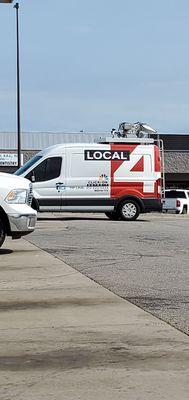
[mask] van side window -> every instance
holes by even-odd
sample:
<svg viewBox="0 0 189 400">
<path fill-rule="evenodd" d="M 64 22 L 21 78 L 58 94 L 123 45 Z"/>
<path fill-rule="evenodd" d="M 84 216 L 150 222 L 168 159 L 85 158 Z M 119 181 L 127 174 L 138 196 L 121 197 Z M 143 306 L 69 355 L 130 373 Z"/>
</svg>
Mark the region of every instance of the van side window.
<svg viewBox="0 0 189 400">
<path fill-rule="evenodd" d="M 62 159 L 61 157 L 51 157 L 53 158 L 48 158 L 46 161 L 46 166 L 45 177 L 44 181 L 54 179 L 60 176 L 61 169 Z"/>
<path fill-rule="evenodd" d="M 46 160 L 43 161 L 31 171 L 24 177 L 28 179 L 31 181 L 32 181 L 32 176 L 36 177 L 35 178 L 35 182 L 39 182 L 44 180 L 45 173 L 46 167 Z"/>
<path fill-rule="evenodd" d="M 60 176 L 61 169 L 62 159 L 61 157 L 50 157 L 52 158 L 48 158 L 40 163 L 39 165 L 34 168 L 34 170 L 29 173 L 26 177 L 26 178 L 31 180 L 32 179 L 32 175 L 34 175 L 35 179 L 35 182 L 39 182 L 51 180 L 56 178 Z"/>
</svg>

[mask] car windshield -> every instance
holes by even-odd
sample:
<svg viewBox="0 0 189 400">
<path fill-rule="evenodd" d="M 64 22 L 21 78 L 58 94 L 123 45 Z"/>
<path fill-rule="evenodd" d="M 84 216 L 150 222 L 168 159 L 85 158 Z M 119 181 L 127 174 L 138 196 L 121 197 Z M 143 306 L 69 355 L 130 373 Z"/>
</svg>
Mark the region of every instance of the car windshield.
<svg viewBox="0 0 189 400">
<path fill-rule="evenodd" d="M 36 155 L 34 157 L 27 162 L 13 174 L 17 175 L 21 175 L 31 167 L 40 159 L 42 158 L 42 156 Z"/>
<path fill-rule="evenodd" d="M 172 190 L 170 191 L 166 191 L 165 193 L 165 197 L 168 198 L 186 198 L 186 195 L 184 191 Z"/>
</svg>

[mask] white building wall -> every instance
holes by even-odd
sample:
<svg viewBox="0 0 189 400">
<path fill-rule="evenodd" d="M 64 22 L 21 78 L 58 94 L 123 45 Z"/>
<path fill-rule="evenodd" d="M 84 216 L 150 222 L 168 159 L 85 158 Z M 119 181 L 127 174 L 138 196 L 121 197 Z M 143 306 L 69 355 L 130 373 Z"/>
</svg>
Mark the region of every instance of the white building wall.
<svg viewBox="0 0 189 400">
<path fill-rule="evenodd" d="M 22 145 L 21 146 L 23 150 L 41 150 L 53 145 L 63 143 L 81 143 L 94 142 L 98 138 L 102 136 L 106 136 L 107 134 L 106 132 L 102 133 L 61 133 L 39 132 L 28 132 L 30 133 L 24 132 L 21 136 Z M 0 132 L 0 150 L 17 149 L 17 137 L 16 133 Z"/>
</svg>

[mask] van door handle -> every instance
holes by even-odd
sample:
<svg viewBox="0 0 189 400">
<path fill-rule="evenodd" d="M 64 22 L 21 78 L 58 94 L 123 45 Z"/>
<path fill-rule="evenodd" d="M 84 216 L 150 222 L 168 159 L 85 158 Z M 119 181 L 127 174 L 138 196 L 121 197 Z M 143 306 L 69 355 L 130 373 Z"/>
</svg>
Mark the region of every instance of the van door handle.
<svg viewBox="0 0 189 400">
<path fill-rule="evenodd" d="M 59 190 L 60 190 L 60 188 L 65 184 L 63 182 L 60 182 L 56 183 L 56 189 Z"/>
</svg>

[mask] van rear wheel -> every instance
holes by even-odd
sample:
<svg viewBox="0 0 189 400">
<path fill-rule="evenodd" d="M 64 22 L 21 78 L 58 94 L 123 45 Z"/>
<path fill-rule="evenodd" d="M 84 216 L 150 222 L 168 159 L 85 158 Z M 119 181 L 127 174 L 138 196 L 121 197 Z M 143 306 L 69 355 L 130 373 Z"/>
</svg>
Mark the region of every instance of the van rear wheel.
<svg viewBox="0 0 189 400">
<path fill-rule="evenodd" d="M 139 215 L 140 211 L 139 205 L 134 200 L 130 199 L 122 201 L 120 205 L 118 211 L 119 209 L 119 214 L 121 219 L 127 221 L 132 221 L 136 220 Z"/>
<path fill-rule="evenodd" d="M 5 238 L 5 232 L 3 224 L 1 220 L 0 221 L 0 248 L 4 242 Z"/>
</svg>

